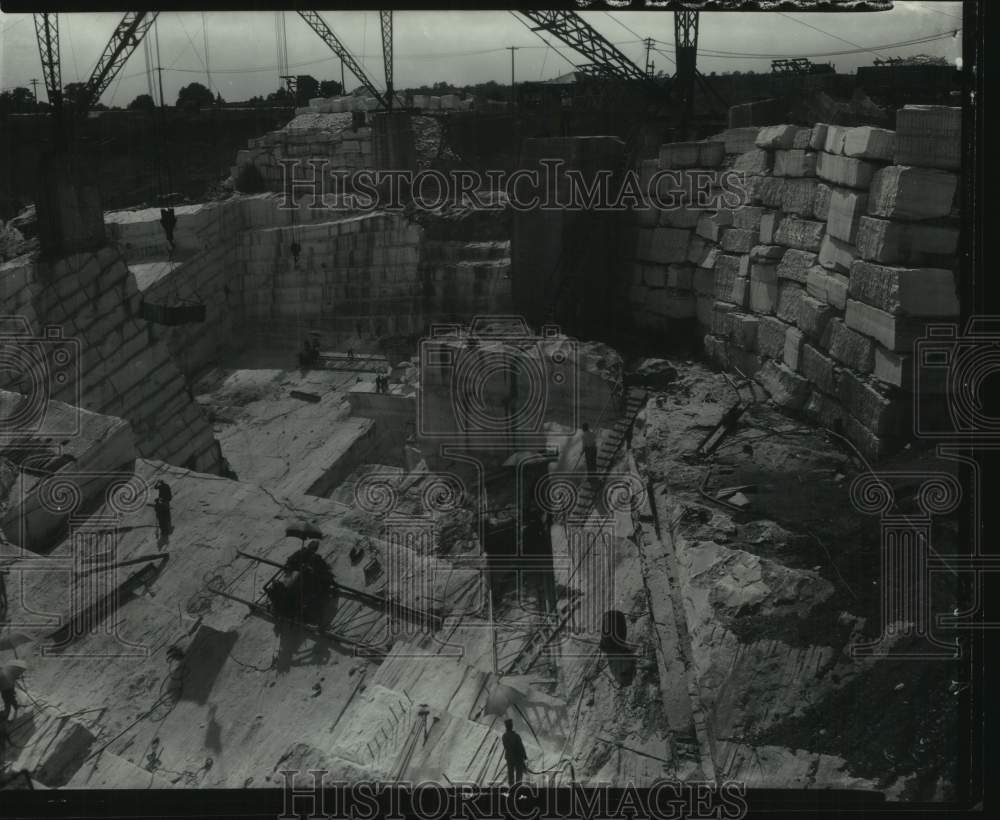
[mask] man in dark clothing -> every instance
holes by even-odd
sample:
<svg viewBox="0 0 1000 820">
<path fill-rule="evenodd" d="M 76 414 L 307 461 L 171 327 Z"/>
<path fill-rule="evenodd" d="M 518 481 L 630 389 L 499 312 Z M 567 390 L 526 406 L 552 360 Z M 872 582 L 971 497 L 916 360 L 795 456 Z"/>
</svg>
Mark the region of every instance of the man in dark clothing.
<svg viewBox="0 0 1000 820">
<path fill-rule="evenodd" d="M 170 503 L 161 496 L 154 501 L 154 509 L 156 516 L 158 532 L 160 537 L 164 538 L 170 535 L 172 531 L 172 525 L 170 507 Z"/>
<path fill-rule="evenodd" d="M 158 491 L 158 497 L 163 500 L 168 504 L 172 501 L 172 492 L 170 487 L 164 480 L 159 480 L 154 484 L 154 488 Z"/>
<path fill-rule="evenodd" d="M 0 666 L 0 698 L 2 698 L 3 710 L 0 716 L 0 722 L 5 721 L 12 710 L 16 713 L 19 708 L 15 689 L 17 682 L 23 675 L 27 669 L 27 664 L 22 660 L 16 659 Z"/>
<path fill-rule="evenodd" d="M 508 718 L 505 722 L 506 730 L 502 737 L 505 758 L 507 763 L 508 785 L 513 786 L 523 780 L 527 757 L 520 735 L 513 730 L 513 720 Z"/>
</svg>

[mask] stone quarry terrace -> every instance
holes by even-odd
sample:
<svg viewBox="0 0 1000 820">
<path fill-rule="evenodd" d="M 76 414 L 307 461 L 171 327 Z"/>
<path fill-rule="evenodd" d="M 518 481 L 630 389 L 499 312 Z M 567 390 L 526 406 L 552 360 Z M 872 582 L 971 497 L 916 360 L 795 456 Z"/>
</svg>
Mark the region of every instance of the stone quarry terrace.
<svg viewBox="0 0 1000 820">
<path fill-rule="evenodd" d="M 417 407 L 448 407 L 450 379 L 427 364 L 412 341 L 437 321 L 461 325 L 448 344 L 461 354 L 472 316 L 529 312 L 554 248 L 532 253 L 531 237 L 548 233 L 556 246 L 572 243 L 563 215 L 524 214 L 491 223 L 453 214 L 422 222 L 400 213 L 341 214 L 279 209 L 276 189 L 178 207 L 173 248 L 166 242 L 156 209 L 106 212 L 107 247 L 50 261 L 27 255 L 0 265 L 3 310 L 80 342 L 78 364 L 49 396 L 45 421 L 79 419 L 76 435 L 55 443 L 44 428 L 0 443 L 7 609 L 0 638 L 0 662 L 27 659 L 19 710 L 6 725 L 1 762 L 47 788 L 278 787 L 284 770 L 328 769 L 332 779 L 504 783 L 503 718 L 512 716 L 528 752 L 529 780 L 541 784 L 737 780 L 751 786 L 869 790 L 896 799 L 943 799 L 954 790 L 959 742 L 954 660 L 900 661 L 893 655 L 923 646 L 919 635 L 884 624 L 880 519 L 851 505 L 851 486 L 875 464 L 910 475 L 958 470 L 906 436 L 915 393 L 910 356 L 928 323 L 957 318 L 957 129 L 952 108 L 900 110 L 896 130 L 841 126 L 737 128 L 702 142 L 667 144 L 638 170 L 733 168 L 749 174 L 751 202 L 737 209 L 628 214 L 611 268 L 604 257 L 580 260 L 581 293 L 594 301 L 596 269 L 641 342 L 619 351 L 593 336 L 531 337 L 539 361 L 569 361 L 577 394 L 551 389 L 537 430 L 513 432 L 484 448 L 426 433 Z M 533 575 L 491 565 L 483 552 L 484 512 L 517 507 L 517 457 L 549 450 L 548 477 L 567 476 L 574 500 L 548 522 L 552 567 Z M 304 114 L 241 151 L 232 175 L 251 163 L 275 186 L 274 159 L 324 151 L 343 167 L 363 166 L 389 151 L 372 128 L 348 129 L 349 114 Z M 276 622 L 249 608 L 278 569 L 246 554 L 281 564 L 304 543 L 306 526 L 345 592 L 330 602 L 325 631 Z M 626 617 L 628 661 L 606 653 L 601 617 L 613 609 Z M 158 479 L 172 487 L 173 533 L 158 539 L 152 503 Z M 554 141 L 584 165 L 621 152 L 620 141 L 603 138 L 576 155 L 572 140 Z M 596 428 L 600 479 L 587 486 L 580 422 Z M 938 554 L 958 550 L 955 522 L 941 515 L 929 531 Z M 955 607 L 954 577 L 941 574 L 932 587 L 934 612 Z M 320 331 L 320 362 L 301 368 L 295 358 L 308 331 Z M 72 484 L 75 506 L 51 508 L 49 484 Z M 0 385 L 4 412 L 22 402 L 12 382 Z M 726 435 L 706 454 L 705 438 L 727 420 Z M 58 443 L 70 459 L 41 462 Z M 408 339 L 398 350 L 376 343 L 385 338 Z M 631 503 L 607 489 L 633 487 Z M 499 414 L 506 395 L 486 395 Z"/>
</svg>

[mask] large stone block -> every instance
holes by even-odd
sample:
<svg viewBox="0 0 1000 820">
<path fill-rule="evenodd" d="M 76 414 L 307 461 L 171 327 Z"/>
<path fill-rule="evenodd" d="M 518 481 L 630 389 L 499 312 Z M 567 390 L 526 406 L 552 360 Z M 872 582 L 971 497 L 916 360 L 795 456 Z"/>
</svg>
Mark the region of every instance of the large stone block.
<svg viewBox="0 0 1000 820">
<path fill-rule="evenodd" d="M 698 221 L 696 231 L 697 235 L 712 242 L 718 242 L 721 236 L 722 230 L 732 224 L 732 211 L 728 209 L 722 209 L 717 212 L 712 214 L 702 214 Z"/>
<path fill-rule="evenodd" d="M 805 294 L 805 289 L 802 285 L 789 281 L 780 281 L 778 285 L 778 299 L 775 312 L 780 319 L 791 324 L 795 324 L 798 314 L 798 302 Z"/>
<path fill-rule="evenodd" d="M 845 310 L 849 283 L 847 276 L 829 271 L 820 266 L 813 266 L 807 271 L 806 282 L 806 290 L 809 295 L 832 306 L 836 310 L 841 311 Z"/>
<path fill-rule="evenodd" d="M 845 322 L 848 327 L 874 339 L 892 352 L 908 352 L 912 350 L 915 340 L 922 335 L 925 323 L 916 321 L 908 317 L 890 314 L 859 301 L 848 299 L 845 316 Z"/>
<path fill-rule="evenodd" d="M 687 261 L 699 267 L 710 268 L 715 266 L 719 253 L 721 252 L 717 244 L 712 243 L 700 236 L 692 235 L 688 250 Z"/>
<path fill-rule="evenodd" d="M 715 280 L 715 296 L 717 300 L 733 304 L 742 307 L 746 308 L 749 286 L 749 280 L 744 276 L 737 275 L 736 271 L 728 267 L 720 269 L 717 265 Z"/>
<path fill-rule="evenodd" d="M 784 215 L 779 211 L 773 210 L 769 210 L 762 213 L 760 225 L 760 242 L 765 245 L 769 245 L 773 244 L 775 234 Z"/>
<path fill-rule="evenodd" d="M 829 270 L 848 273 L 858 254 L 857 248 L 850 244 L 837 239 L 827 234 L 822 241 L 818 257 L 818 261 L 821 266 Z"/>
<path fill-rule="evenodd" d="M 775 244 L 780 244 L 806 251 L 819 251 L 825 229 L 825 223 L 815 221 L 786 217 L 781 222 L 775 233 L 774 240 Z"/>
<path fill-rule="evenodd" d="M 846 326 L 842 319 L 834 317 L 830 320 L 829 329 L 829 352 L 832 357 L 853 370 L 863 373 L 869 373 L 873 371 L 875 351 L 877 344 L 870 338 L 853 330 Z"/>
<path fill-rule="evenodd" d="M 791 326 L 772 316 L 760 316 L 757 331 L 757 351 L 763 356 L 783 361 L 787 330 Z"/>
<path fill-rule="evenodd" d="M 814 204 L 816 196 L 816 191 L 820 183 L 814 178 L 805 178 L 801 179 L 785 179 L 784 190 L 781 202 L 781 207 L 784 212 L 811 219 L 814 215 Z"/>
<path fill-rule="evenodd" d="M 808 270 L 816 263 L 817 255 L 811 252 L 790 248 L 783 255 L 777 267 L 777 277 L 802 283 L 806 283 Z"/>
<path fill-rule="evenodd" d="M 945 257 L 952 257 L 958 250 L 959 229 L 953 226 L 904 223 L 874 218 L 865 216 L 860 219 L 857 235 L 857 249 L 861 258 L 886 264 L 917 265 L 933 264 Z"/>
<path fill-rule="evenodd" d="M 743 313 L 732 313 L 730 323 L 730 340 L 738 347 L 743 350 L 752 351 L 756 350 L 756 344 L 758 324 L 758 318 L 752 315 Z"/>
<path fill-rule="evenodd" d="M 827 231 L 829 235 L 844 242 L 851 243 L 855 242 L 858 225 L 861 217 L 865 215 L 868 205 L 868 194 L 846 189 L 834 189 L 831 194 L 829 210 L 827 221 Z"/>
<path fill-rule="evenodd" d="M 746 205 L 733 211 L 733 227 L 743 229 L 750 229 L 754 231 L 755 235 L 759 234 L 760 223 L 764 209 L 759 206 Z"/>
<path fill-rule="evenodd" d="M 795 327 L 790 327 L 786 330 L 785 343 L 783 353 L 783 360 L 785 365 L 792 369 L 797 371 L 799 369 L 802 350 L 806 338 L 802 331 Z"/>
<path fill-rule="evenodd" d="M 811 344 L 804 342 L 799 364 L 799 373 L 821 391 L 831 395 L 836 393 L 839 374 L 839 369 L 834 360 L 820 351 Z"/>
<path fill-rule="evenodd" d="M 780 208 L 784 200 L 788 183 L 787 179 L 770 176 L 756 177 L 751 192 L 751 200 L 769 208 Z"/>
<path fill-rule="evenodd" d="M 810 132 L 809 147 L 816 151 L 825 150 L 827 136 L 829 125 L 822 123 L 817 123 L 812 128 Z"/>
<path fill-rule="evenodd" d="M 809 177 L 815 175 L 816 167 L 816 153 L 803 150 L 777 150 L 775 156 L 773 175 L 780 177 Z"/>
<path fill-rule="evenodd" d="M 758 148 L 774 150 L 785 149 L 792 149 L 799 127 L 794 125 L 777 125 L 761 128 L 756 139 L 756 144 Z"/>
<path fill-rule="evenodd" d="M 812 135 L 812 127 L 800 127 L 796 132 L 792 146 L 792 150 L 805 150 L 809 149 Z"/>
<path fill-rule="evenodd" d="M 743 255 L 720 254 L 717 258 L 715 268 L 716 272 L 720 274 L 733 275 L 739 277 L 748 277 L 750 268 L 749 256 Z"/>
<path fill-rule="evenodd" d="M 843 153 L 844 145 L 848 129 L 842 126 L 832 125 L 827 125 L 825 140 L 822 150 L 827 153 L 833 155 L 839 155 Z"/>
<path fill-rule="evenodd" d="M 761 262 L 769 264 L 777 264 L 788 250 L 784 246 L 778 245 L 755 245 L 750 252 L 750 257 L 751 263 L 756 262 Z"/>
<path fill-rule="evenodd" d="M 849 293 L 851 297 L 891 314 L 901 314 L 920 317 L 938 317 L 951 318 L 959 315 L 960 309 L 954 273 L 946 269 L 890 267 L 860 260 L 855 262 L 851 269 Z"/>
<path fill-rule="evenodd" d="M 759 175 L 765 175 L 770 173 L 773 165 L 773 153 L 760 149 L 754 149 L 744 153 L 737 157 L 732 166 L 732 170 L 746 174 Z"/>
<path fill-rule="evenodd" d="M 752 313 L 769 315 L 774 313 L 776 308 L 778 295 L 777 282 L 777 269 L 775 265 L 762 263 L 751 263 L 750 279 L 749 306 Z"/>
<path fill-rule="evenodd" d="M 828 184 L 821 182 L 816 185 L 812 206 L 812 214 L 815 219 L 822 221 L 828 219 L 832 194 L 835 189 Z"/>
<path fill-rule="evenodd" d="M 909 105 L 898 111 L 896 117 L 897 133 L 895 159 L 897 164 L 951 170 L 957 170 L 961 168 L 962 128 L 962 108 L 956 107 Z"/>
<path fill-rule="evenodd" d="M 721 238 L 721 247 L 724 252 L 729 253 L 749 253 L 756 242 L 759 232 L 748 228 L 739 228 L 731 227 L 723 230 Z"/>
<path fill-rule="evenodd" d="M 868 212 L 874 216 L 905 220 L 922 220 L 946 217 L 951 213 L 954 202 L 958 179 L 957 175 L 946 171 L 908 166 L 893 165 L 882 169 L 875 174 L 872 180 Z"/>
<path fill-rule="evenodd" d="M 896 136 L 894 131 L 866 126 L 849 128 L 845 136 L 844 149 L 845 156 L 882 161 L 892 161 L 895 150 L 895 140 Z"/>
<path fill-rule="evenodd" d="M 877 435 L 896 435 L 902 432 L 905 423 L 904 404 L 901 399 L 896 399 L 882 386 L 848 370 L 844 370 L 838 383 L 838 396 L 845 409 L 867 429 Z"/>
<path fill-rule="evenodd" d="M 799 302 L 796 323 L 806 336 L 825 347 L 827 342 L 827 332 L 828 324 L 835 312 L 832 306 L 806 294 L 801 297 Z"/>
<path fill-rule="evenodd" d="M 867 189 L 871 183 L 874 174 L 878 166 L 874 163 L 859 159 L 821 152 L 818 157 L 816 168 L 817 176 L 834 184 L 854 188 Z"/>
<path fill-rule="evenodd" d="M 712 308 L 713 312 L 711 326 L 712 334 L 720 338 L 728 339 L 731 333 L 732 323 L 732 314 L 737 311 L 737 306 L 725 302 L 715 301 Z"/>
<path fill-rule="evenodd" d="M 778 363 L 773 360 L 768 360 L 762 366 L 755 378 L 768 393 L 777 406 L 791 410 L 801 409 L 808 397 L 810 383 L 785 365 Z"/>
</svg>

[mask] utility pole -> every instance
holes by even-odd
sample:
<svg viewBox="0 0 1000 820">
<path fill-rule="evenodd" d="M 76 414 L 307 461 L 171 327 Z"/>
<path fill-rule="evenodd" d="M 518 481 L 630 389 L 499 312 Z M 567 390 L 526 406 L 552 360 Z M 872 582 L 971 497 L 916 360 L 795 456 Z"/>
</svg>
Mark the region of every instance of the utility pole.
<svg viewBox="0 0 1000 820">
<path fill-rule="evenodd" d="M 514 52 L 521 47 L 506 47 L 511 53 L 511 102 L 512 108 L 514 107 L 516 102 L 515 89 L 515 56 Z"/>
<path fill-rule="evenodd" d="M 344 67 L 344 62 L 341 58 L 341 95 L 346 95 L 346 89 Z"/>
<path fill-rule="evenodd" d="M 647 76 L 652 77 L 654 72 L 654 65 L 651 61 L 650 56 L 655 42 L 653 38 L 647 38 L 644 40 L 645 50 L 645 69 Z"/>
<path fill-rule="evenodd" d="M 32 87 L 33 98 L 36 109 L 38 104 L 37 91 L 37 87 L 39 83 L 39 79 L 33 78 L 29 81 Z"/>
</svg>

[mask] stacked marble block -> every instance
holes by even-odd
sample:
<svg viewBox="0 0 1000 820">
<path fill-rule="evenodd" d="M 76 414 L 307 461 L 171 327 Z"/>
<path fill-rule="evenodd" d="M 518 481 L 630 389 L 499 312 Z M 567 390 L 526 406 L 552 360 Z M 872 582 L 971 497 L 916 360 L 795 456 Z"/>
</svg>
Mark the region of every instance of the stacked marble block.
<svg viewBox="0 0 1000 820">
<path fill-rule="evenodd" d="M 25 257 L 0 267 L 0 310 L 4 315 L 22 317 L 37 340 L 30 347 L 47 354 L 46 366 L 35 375 L 45 383 L 35 388 L 48 391 L 48 398 L 128 421 L 134 431 L 137 451 L 141 457 L 158 459 L 204 472 L 217 472 L 220 467 L 220 453 L 209 418 L 189 393 L 184 376 L 174 362 L 166 345 L 154 339 L 140 313 L 141 296 L 124 258 L 115 246 L 107 246 L 94 253 L 73 254 L 48 263 Z M 56 351 L 63 346 L 60 340 L 74 340 L 64 348 L 72 358 Z"/>
<path fill-rule="evenodd" d="M 897 132 L 867 127 L 849 128 L 820 124 L 808 129 L 789 125 L 761 128 L 754 149 L 738 157 L 731 167 L 746 174 L 748 205 L 703 217 L 695 234 L 706 241 L 705 256 L 695 273 L 698 318 L 705 331 L 705 352 L 722 366 L 756 376 L 779 406 L 803 412 L 809 419 L 846 434 L 866 456 L 879 459 L 912 435 L 913 347 L 929 323 L 953 321 L 960 315 L 956 276 L 959 227 L 957 207 L 960 109 L 916 106 L 899 111 Z"/>
<path fill-rule="evenodd" d="M 629 295 L 631 313 L 637 327 L 662 332 L 678 320 L 693 319 L 696 314 L 695 274 L 697 265 L 703 261 L 704 243 L 698 235 L 698 228 L 706 212 L 697 208 L 683 193 L 691 190 L 690 182 L 699 172 L 717 169 L 724 163 L 726 150 L 723 141 L 709 140 L 701 142 L 672 143 L 662 146 L 658 160 L 643 161 L 640 166 L 640 184 L 647 191 L 658 171 L 672 171 L 669 177 L 660 177 L 657 183 L 662 203 L 676 202 L 675 207 L 659 207 L 654 203 L 633 212 L 635 239 Z M 710 187 L 705 193 L 710 196 L 718 192 Z"/>
<path fill-rule="evenodd" d="M 238 238 L 236 253 L 244 268 L 240 295 L 247 322 L 254 324 L 285 320 L 320 326 L 335 333 L 407 334 L 423 330 L 422 287 L 418 268 L 423 230 L 398 213 L 373 213 L 332 219 L 309 225 L 278 227 L 243 232 Z M 301 247 L 298 264 L 290 253 L 293 241 Z"/>
<path fill-rule="evenodd" d="M 310 159 L 325 160 L 327 177 L 332 182 L 331 171 L 353 171 L 372 167 L 374 152 L 371 127 L 365 126 L 354 129 L 349 127 L 352 114 L 341 114 L 338 128 L 302 128 L 286 127 L 248 141 L 248 148 L 237 152 L 236 163 L 231 169 L 231 179 L 237 179 L 243 166 L 254 165 L 260 173 L 269 191 L 284 191 L 285 170 L 280 161 L 295 160 L 300 161 L 290 169 L 293 180 L 312 181 L 316 172 L 309 162 Z M 331 193 L 334 189 L 332 183 L 328 188 Z"/>
</svg>

